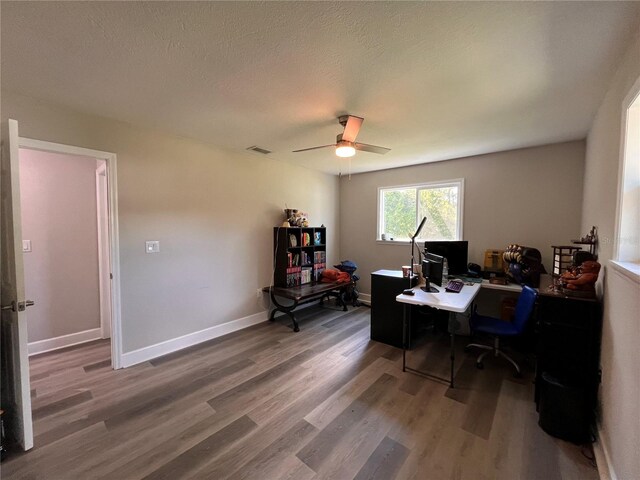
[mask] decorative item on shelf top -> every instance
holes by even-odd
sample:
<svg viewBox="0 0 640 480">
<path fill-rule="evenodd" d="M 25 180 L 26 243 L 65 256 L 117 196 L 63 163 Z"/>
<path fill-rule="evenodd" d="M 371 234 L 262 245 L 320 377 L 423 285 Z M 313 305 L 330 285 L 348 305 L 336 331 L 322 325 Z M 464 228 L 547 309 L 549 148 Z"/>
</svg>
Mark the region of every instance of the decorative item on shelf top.
<svg viewBox="0 0 640 480">
<path fill-rule="evenodd" d="M 539 287 L 541 273 L 545 273 L 541 260 L 541 254 L 539 250 L 531 247 L 522 246 L 515 244 L 510 244 L 503 254 L 503 258 L 507 265 L 505 266 L 506 274 L 512 282 L 519 284 L 524 284 L 535 288 Z"/>
<path fill-rule="evenodd" d="M 560 276 L 560 280 L 562 288 L 562 292 L 569 296 L 574 296 L 578 297 L 591 298 L 595 296 L 595 286 L 601 266 L 597 261 L 590 260 L 584 262 L 579 266 L 568 270 Z"/>
<path fill-rule="evenodd" d="M 587 245 L 589 246 L 588 251 L 592 255 L 597 259 L 597 250 L 598 240 L 597 227 L 593 225 L 591 229 L 587 235 L 580 238 L 581 239 L 572 240 L 572 243 L 576 244 Z"/>
<path fill-rule="evenodd" d="M 285 220 L 293 227 L 305 227 L 305 228 L 309 226 L 309 222 L 306 213 L 302 212 L 297 209 L 288 209 L 288 208 L 284 210 L 285 216 Z"/>
</svg>

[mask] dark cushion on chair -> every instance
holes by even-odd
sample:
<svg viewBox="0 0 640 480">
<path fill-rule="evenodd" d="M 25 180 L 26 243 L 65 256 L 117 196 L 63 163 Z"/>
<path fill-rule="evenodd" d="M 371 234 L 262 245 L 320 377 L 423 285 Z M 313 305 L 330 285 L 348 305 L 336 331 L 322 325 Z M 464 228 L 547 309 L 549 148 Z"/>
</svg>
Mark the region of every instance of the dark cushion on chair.
<svg viewBox="0 0 640 480">
<path fill-rule="evenodd" d="M 499 336 L 514 336 L 519 334 L 515 326 L 510 322 L 491 317 L 475 314 L 470 318 L 471 329 L 478 332 L 482 332 Z"/>
</svg>

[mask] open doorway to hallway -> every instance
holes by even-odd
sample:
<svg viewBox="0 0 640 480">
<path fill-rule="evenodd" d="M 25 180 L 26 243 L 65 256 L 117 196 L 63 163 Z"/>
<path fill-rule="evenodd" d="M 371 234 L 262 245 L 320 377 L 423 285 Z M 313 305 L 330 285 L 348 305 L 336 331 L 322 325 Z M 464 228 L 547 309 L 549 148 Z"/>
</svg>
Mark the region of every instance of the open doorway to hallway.
<svg viewBox="0 0 640 480">
<path fill-rule="evenodd" d="M 35 300 L 35 305 L 30 309 L 28 334 L 29 354 L 33 355 L 103 338 L 109 338 L 111 330 L 109 282 L 102 278 L 108 270 L 108 240 L 105 229 L 108 217 L 105 161 L 91 157 L 20 148 L 20 192 L 22 211 L 23 251 L 26 294 Z"/>
</svg>

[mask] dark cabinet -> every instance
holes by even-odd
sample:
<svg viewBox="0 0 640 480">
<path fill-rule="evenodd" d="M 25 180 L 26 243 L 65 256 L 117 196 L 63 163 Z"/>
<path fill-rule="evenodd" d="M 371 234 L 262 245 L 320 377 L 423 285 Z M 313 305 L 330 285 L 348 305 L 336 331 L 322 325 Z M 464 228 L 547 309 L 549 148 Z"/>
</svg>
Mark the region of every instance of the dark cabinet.
<svg viewBox="0 0 640 480">
<path fill-rule="evenodd" d="M 379 270 L 371 274 L 371 328 L 370 339 L 400 348 L 402 348 L 403 340 L 403 304 L 396 301 L 396 296 L 409 286 L 409 280 L 403 277 L 401 271 L 387 270 Z"/>
<path fill-rule="evenodd" d="M 539 337 L 537 351 L 535 400 L 540 414 L 539 423 L 544 430 L 554 436 L 578 443 L 589 441 L 591 437 L 591 429 L 594 421 L 598 387 L 600 382 L 599 366 L 602 319 L 600 303 L 596 300 L 568 297 L 560 293 L 551 292 L 548 288 L 541 288 L 538 300 L 537 323 Z"/>
</svg>

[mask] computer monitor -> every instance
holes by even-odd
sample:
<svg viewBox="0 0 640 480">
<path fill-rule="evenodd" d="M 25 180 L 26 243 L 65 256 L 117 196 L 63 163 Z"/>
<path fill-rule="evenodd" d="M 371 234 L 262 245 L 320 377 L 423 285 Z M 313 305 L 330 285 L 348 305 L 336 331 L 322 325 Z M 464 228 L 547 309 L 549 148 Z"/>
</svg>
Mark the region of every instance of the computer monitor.
<svg viewBox="0 0 640 480">
<path fill-rule="evenodd" d="M 423 259 L 422 266 L 422 270 L 424 277 L 428 279 L 430 283 L 442 286 L 443 274 L 443 257 L 429 252 L 427 252 Z"/>
<path fill-rule="evenodd" d="M 463 275 L 467 273 L 468 257 L 468 241 L 426 241 L 424 245 L 424 250 L 425 254 L 432 253 L 443 257 L 447 259 L 449 275 Z"/>
</svg>

